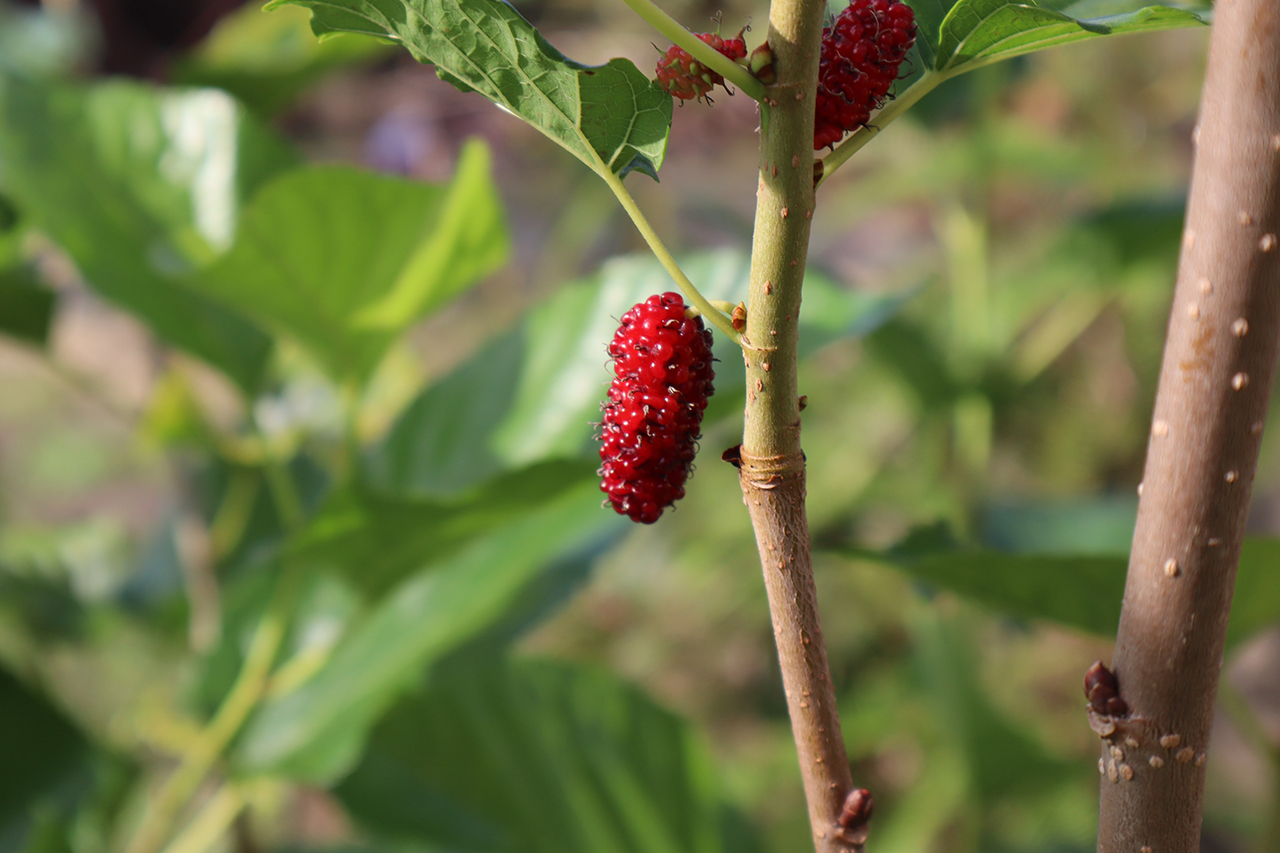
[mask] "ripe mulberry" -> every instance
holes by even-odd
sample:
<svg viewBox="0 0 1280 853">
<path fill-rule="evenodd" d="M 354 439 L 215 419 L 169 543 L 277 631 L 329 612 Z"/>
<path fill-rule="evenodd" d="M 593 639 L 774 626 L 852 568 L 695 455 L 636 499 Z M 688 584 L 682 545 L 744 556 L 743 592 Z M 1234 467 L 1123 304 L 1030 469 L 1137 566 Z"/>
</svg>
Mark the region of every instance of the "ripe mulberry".
<svg viewBox="0 0 1280 853">
<path fill-rule="evenodd" d="M 656 75 L 659 86 L 677 99 L 686 100 L 705 97 L 715 85 L 724 85 L 724 78 L 693 58 L 687 51 L 676 45 L 672 45 L 657 63 Z M 707 33 L 694 34 L 701 40 L 731 60 L 737 61 L 748 56 L 741 30 L 737 36 L 726 40 L 717 34 Z"/>
<path fill-rule="evenodd" d="M 627 310 L 608 349 L 616 378 L 611 383 L 599 432 L 602 488 L 615 511 L 641 523 L 653 524 L 666 508 L 685 495 L 684 485 L 690 473 L 703 414 L 713 389 L 712 336 L 699 317 L 686 317 L 686 305 L 678 293 L 655 295 Z"/>
<path fill-rule="evenodd" d="M 815 150 L 834 145 L 848 132 L 867 124 L 873 111 L 883 106 L 901 65 L 916 38 L 916 27 L 911 7 L 897 0 L 854 0 L 824 31 L 821 52 L 815 116 Z"/>
</svg>

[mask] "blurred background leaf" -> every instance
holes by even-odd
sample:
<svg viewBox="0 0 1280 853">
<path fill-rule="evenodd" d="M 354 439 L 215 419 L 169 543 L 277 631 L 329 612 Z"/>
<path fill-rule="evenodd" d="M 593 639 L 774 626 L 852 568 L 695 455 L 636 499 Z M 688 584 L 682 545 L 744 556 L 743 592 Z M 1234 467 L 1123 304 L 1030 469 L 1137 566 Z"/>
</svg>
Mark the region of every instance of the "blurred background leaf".
<svg viewBox="0 0 1280 853">
<path fill-rule="evenodd" d="M 123 81 L 81 87 L 36 85 L 11 76 L 0 78 L 0 186 L 31 219 L 31 224 L 49 233 L 73 259 L 88 282 L 110 299 L 138 315 L 161 336 L 213 364 L 248 391 L 257 386 L 269 346 L 268 337 L 241 316 L 207 301 L 190 287 L 189 275 L 232 242 L 239 208 L 250 193 L 270 175 L 295 162 L 291 150 L 246 116 L 229 96 L 215 90 L 161 90 Z"/>
<path fill-rule="evenodd" d="M 260 116 L 270 116 L 289 106 L 306 89 L 331 71 L 352 64 L 372 61 L 385 56 L 392 47 L 372 39 L 340 34 L 320 42 L 312 33 L 307 10 L 296 7 L 284 7 L 270 13 L 251 2 L 222 19 L 203 41 L 179 61 L 173 70 L 174 82 L 185 85 L 215 87 L 227 91 Z"/>
<path fill-rule="evenodd" d="M 244 211 L 235 245 L 198 277 L 199 287 L 211 296 L 303 342 L 338 379 L 364 379 L 377 364 L 389 344 L 412 323 L 452 299 L 504 263 L 509 249 L 501 211 L 490 180 L 488 150 L 478 142 L 464 148 L 455 180 L 445 188 L 338 167 L 305 168 L 287 174 L 266 185 Z"/>
<path fill-rule="evenodd" d="M 423 687 L 398 703 L 376 729 L 362 761 L 335 791 L 356 818 L 380 836 L 464 851 L 748 851 L 756 849 L 744 834 L 742 816 L 728 812 L 704 748 L 684 722 L 607 673 L 557 662 L 525 659 L 469 658 L 433 672 Z"/>
</svg>

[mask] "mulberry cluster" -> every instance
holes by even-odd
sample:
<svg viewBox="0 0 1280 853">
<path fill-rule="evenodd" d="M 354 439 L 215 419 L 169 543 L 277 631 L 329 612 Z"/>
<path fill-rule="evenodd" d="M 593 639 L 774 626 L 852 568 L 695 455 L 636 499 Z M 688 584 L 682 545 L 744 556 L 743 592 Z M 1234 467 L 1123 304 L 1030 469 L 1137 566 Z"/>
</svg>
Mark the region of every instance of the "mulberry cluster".
<svg viewBox="0 0 1280 853">
<path fill-rule="evenodd" d="M 868 123 L 872 111 L 883 106 L 901 65 L 916 38 L 916 27 L 911 7 L 897 0 L 854 0 L 824 31 L 820 59 L 819 82 L 816 99 L 815 150 L 834 145 L 847 133 Z"/>
<path fill-rule="evenodd" d="M 656 75 L 659 86 L 677 99 L 686 100 L 705 97 L 715 85 L 724 85 L 724 78 L 693 58 L 687 51 L 676 45 L 672 45 L 657 63 Z M 748 56 L 741 30 L 738 35 L 730 39 L 723 39 L 719 34 L 705 33 L 694 34 L 701 40 L 731 60 L 737 61 Z"/>
<path fill-rule="evenodd" d="M 709 395 L 713 392 L 712 336 L 700 317 L 686 318 L 683 298 L 674 292 L 649 297 L 626 312 L 608 349 L 616 377 L 611 384 L 598 437 L 600 445 L 602 488 L 614 510 L 640 523 L 653 524 L 667 507 L 685 495 L 684 485 L 690 473 L 702 419 Z"/>
</svg>

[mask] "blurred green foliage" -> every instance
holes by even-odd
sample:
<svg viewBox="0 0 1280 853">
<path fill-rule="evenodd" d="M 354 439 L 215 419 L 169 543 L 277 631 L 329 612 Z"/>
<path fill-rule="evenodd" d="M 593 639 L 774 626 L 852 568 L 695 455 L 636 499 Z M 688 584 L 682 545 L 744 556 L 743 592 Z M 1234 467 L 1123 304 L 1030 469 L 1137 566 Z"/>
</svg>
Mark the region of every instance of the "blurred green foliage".
<svg viewBox="0 0 1280 853">
<path fill-rule="evenodd" d="M 732 347 L 717 339 L 718 379 L 689 496 L 655 528 L 634 529 L 599 507 L 591 424 L 606 383 L 604 343 L 629 305 L 672 284 L 580 166 L 546 139 L 368 38 L 313 39 L 301 10 L 242 8 L 172 67 L 170 85 L 74 77 L 92 62 L 85 21 L 0 4 L 0 334 L 0 671 L 0 717 L 9 733 L 0 780 L 0 852 L 112 853 L 125 848 L 156 789 L 235 690 L 277 601 L 289 602 L 262 693 L 182 820 L 173 850 L 792 851 L 807 845 L 808 830 L 753 542 L 733 470 L 715 457 L 738 440 L 743 384 Z M 947 81 L 822 186 L 802 316 L 810 506 L 826 631 L 855 778 L 876 792 L 875 851 L 1083 851 L 1093 848 L 1096 740 L 1083 721 L 1078 678 L 1114 628 L 1182 214 L 1203 33 L 1099 41 L 1016 60 Z M 706 296 L 736 301 L 745 293 L 756 117 L 741 97 L 675 114 L 659 184 L 633 188 Z M 1230 632 L 1236 649 L 1280 617 L 1273 521 L 1275 440 L 1268 438 Z M 1260 838 L 1272 794 L 1239 767 L 1268 754 L 1269 744 L 1210 773 L 1209 835 L 1230 850 Z M 606 36 L 647 62 L 649 38 L 621 8 L 563 1 L 521 10 L 585 59 Z M 404 131 L 427 181 L 316 161 L 352 160 L 376 129 Z M 1001 33 L 1099 34 L 1107 3 L 1049 4 Z M 1123 27 L 1190 21 L 1202 13 L 1121 6 Z M 935 33 L 951 4 L 915 4 Z M 687 23 L 716 11 L 691 2 L 669 8 Z M 763 8 L 724 8 L 726 27 Z M 917 72 L 941 61 L 917 52 Z"/>
</svg>

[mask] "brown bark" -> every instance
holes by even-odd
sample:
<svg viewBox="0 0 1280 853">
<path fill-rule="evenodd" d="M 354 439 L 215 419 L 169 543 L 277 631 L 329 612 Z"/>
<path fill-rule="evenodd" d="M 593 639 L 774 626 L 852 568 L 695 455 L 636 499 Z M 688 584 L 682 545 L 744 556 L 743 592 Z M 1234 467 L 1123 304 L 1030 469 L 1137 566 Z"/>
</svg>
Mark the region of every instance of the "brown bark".
<svg viewBox="0 0 1280 853">
<path fill-rule="evenodd" d="M 1124 718 L 1092 720 L 1101 733 L 1116 725 L 1103 742 L 1099 853 L 1194 853 L 1199 850 L 1205 765 L 1230 603 L 1263 426 L 1273 382 L 1280 322 L 1280 199 L 1280 4 L 1272 0 L 1220 0 L 1216 7 L 1181 258 L 1162 367 L 1113 668 L 1129 713 Z"/>
<path fill-rule="evenodd" d="M 805 470 L 802 456 L 761 459 L 742 454 L 741 483 L 756 534 L 769 601 L 786 698 L 801 768 L 815 849 L 820 853 L 844 853 L 861 850 L 866 836 L 866 826 L 844 830 L 838 825 L 842 806 L 852 784 L 820 622 L 812 569 L 805 504 Z"/>
</svg>

